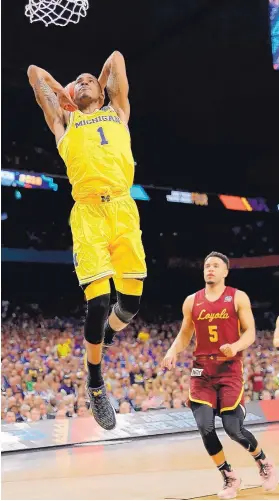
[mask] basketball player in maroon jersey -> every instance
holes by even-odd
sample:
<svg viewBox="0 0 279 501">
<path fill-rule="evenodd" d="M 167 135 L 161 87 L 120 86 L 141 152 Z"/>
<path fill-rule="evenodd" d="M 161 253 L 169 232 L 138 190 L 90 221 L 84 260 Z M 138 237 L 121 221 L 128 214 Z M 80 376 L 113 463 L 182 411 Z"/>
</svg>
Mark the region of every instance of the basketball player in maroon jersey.
<svg viewBox="0 0 279 501">
<path fill-rule="evenodd" d="M 225 479 L 223 488 L 218 494 L 220 499 L 230 499 L 236 497 L 241 481 L 226 460 L 223 449 L 215 430 L 215 417 L 218 413 L 222 420 L 223 426 L 227 434 L 251 453 L 258 465 L 263 487 L 267 491 L 275 490 L 278 482 L 274 465 L 266 457 L 253 434 L 243 427 L 245 415 L 242 355 L 242 351 L 254 343 L 255 337 L 255 325 L 249 298 L 244 292 L 225 285 L 225 280 L 229 271 L 229 260 L 224 254 L 213 252 L 204 259 L 204 270 L 205 288 L 186 298 L 183 307 L 184 319 L 180 330 L 174 342 L 168 351 L 163 361 L 163 367 L 170 369 L 175 367 L 177 354 L 186 349 L 190 342 L 194 331 L 196 335 L 196 347 L 194 353 L 194 361 L 190 379 L 189 402 L 206 449 Z"/>
</svg>

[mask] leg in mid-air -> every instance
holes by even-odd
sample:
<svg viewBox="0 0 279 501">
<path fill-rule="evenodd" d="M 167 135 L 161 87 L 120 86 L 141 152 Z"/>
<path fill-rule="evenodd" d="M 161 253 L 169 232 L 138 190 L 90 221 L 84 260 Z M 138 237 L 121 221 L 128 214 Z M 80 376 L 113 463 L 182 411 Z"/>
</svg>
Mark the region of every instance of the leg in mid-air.
<svg viewBox="0 0 279 501">
<path fill-rule="evenodd" d="M 135 317 L 139 310 L 141 297 L 143 290 L 143 279 L 116 279 L 114 281 L 117 297 L 117 301 L 114 305 L 105 325 L 104 344 L 105 347 L 109 347 L 113 344 L 113 340 L 116 333 L 124 329 L 131 321 Z"/>
<path fill-rule="evenodd" d="M 231 439 L 237 442 L 245 448 L 252 456 L 255 460 L 259 469 L 263 489 L 266 491 L 272 491 L 277 487 L 278 481 L 274 464 L 269 460 L 266 457 L 253 434 L 243 426 L 245 417 L 245 413 L 241 405 L 239 405 L 233 410 L 222 412 L 221 416 L 224 429 Z"/>
<path fill-rule="evenodd" d="M 85 294 L 87 301 L 87 311 L 84 329 L 86 348 L 88 373 L 87 380 L 87 388 L 93 415 L 99 425 L 108 430 L 113 429 L 116 424 L 115 412 L 107 396 L 104 382 L 101 371 L 102 350 L 102 346 L 104 335 L 104 328 L 109 313 L 110 297 L 110 285 L 108 277 L 93 282 L 85 288 Z"/>
<path fill-rule="evenodd" d="M 115 237 L 111 245 L 111 262 L 115 273 L 114 282 L 117 298 L 117 302 L 113 307 L 105 327 L 104 345 L 108 347 L 112 344 L 115 333 L 120 331 L 125 328 L 138 313 L 143 289 L 143 282 L 147 274 L 144 249 L 142 243 L 138 209 L 133 199 L 129 198 L 118 203 L 117 210 L 117 217 L 111 212 L 111 221 L 114 226 L 114 233 Z M 125 227 L 125 232 L 122 231 Z"/>
</svg>

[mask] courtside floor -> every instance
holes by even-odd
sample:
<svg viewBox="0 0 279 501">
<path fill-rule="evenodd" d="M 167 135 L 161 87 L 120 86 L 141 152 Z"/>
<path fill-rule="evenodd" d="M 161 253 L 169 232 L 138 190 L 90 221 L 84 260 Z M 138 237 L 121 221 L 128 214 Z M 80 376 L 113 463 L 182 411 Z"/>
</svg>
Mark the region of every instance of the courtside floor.
<svg viewBox="0 0 279 501">
<path fill-rule="evenodd" d="M 186 433 L 178 435 L 165 436 L 149 439 L 112 443 L 104 445 L 88 445 L 54 450 L 48 449 L 35 452 L 17 453 L 2 456 L 2 499 L 26 499 L 31 500 L 74 499 L 78 500 L 113 499 L 175 499 L 179 500 L 199 498 L 206 499 L 216 499 L 216 492 L 222 487 L 222 478 L 205 451 L 201 440 L 196 434 Z M 242 477 L 242 489 L 239 495 L 239 499 L 279 499 L 279 487 L 275 492 L 268 494 L 262 492 L 257 468 L 254 461 L 249 454 L 220 431 L 220 435 L 228 460 Z M 255 426 L 251 428 L 256 435 L 264 450 L 274 461 L 279 471 L 279 424 L 267 426 Z"/>
</svg>

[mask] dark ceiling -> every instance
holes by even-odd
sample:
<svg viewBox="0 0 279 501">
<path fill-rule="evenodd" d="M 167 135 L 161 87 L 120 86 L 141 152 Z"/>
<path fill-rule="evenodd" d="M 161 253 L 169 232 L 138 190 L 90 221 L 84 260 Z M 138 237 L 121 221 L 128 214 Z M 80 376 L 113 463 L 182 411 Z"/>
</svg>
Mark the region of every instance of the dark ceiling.
<svg viewBox="0 0 279 501">
<path fill-rule="evenodd" d="M 138 164 L 136 181 L 191 189 L 260 195 L 277 193 L 279 182 L 279 73 L 272 68 L 268 15 L 268 0 L 145 0 L 140 2 L 107 0 L 103 2 L 91 0 L 87 17 L 78 24 L 63 28 L 55 27 L 46 28 L 41 24 L 30 25 L 24 14 L 24 0 L 2 0 L 2 24 L 3 122 L 8 124 L 3 136 L 4 145 L 12 140 L 39 141 L 39 137 L 56 153 L 50 134 L 43 133 L 43 118 L 37 109 L 27 82 L 26 69 L 32 63 L 43 67 L 65 84 L 83 70 L 98 74 L 104 61 L 113 50 L 119 49 L 126 58 L 132 110 L 131 126 L 134 155 Z M 10 121 L 11 114 L 17 118 Z"/>
</svg>

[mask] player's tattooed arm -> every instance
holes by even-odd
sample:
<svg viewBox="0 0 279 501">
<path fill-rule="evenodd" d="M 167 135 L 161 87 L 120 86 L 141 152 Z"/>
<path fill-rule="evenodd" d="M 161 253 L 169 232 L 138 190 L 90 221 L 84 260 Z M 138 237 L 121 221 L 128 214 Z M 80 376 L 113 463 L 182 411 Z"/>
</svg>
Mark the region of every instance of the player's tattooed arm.
<svg viewBox="0 0 279 501">
<path fill-rule="evenodd" d="M 129 89 L 128 79 L 127 78 L 125 61 L 123 55 L 118 51 L 114 51 L 105 63 L 99 78 L 99 82 L 103 91 L 107 88 L 108 95 L 112 105 L 116 110 L 121 116 L 119 117 L 128 123 L 130 115 L 130 105 L 128 97 Z"/>
<path fill-rule="evenodd" d="M 42 69 L 33 65 L 28 68 L 28 76 L 30 84 L 34 91 L 35 97 L 37 102 L 44 112 L 45 119 L 50 129 L 55 136 L 57 141 L 61 138 L 65 130 L 65 125 L 67 125 L 69 118 L 69 113 L 61 108 L 57 96 L 59 93 L 65 94 L 66 100 L 69 100 L 69 104 L 74 104 L 68 96 L 65 90 L 49 73 Z"/>
<path fill-rule="evenodd" d="M 279 315 L 277 318 L 275 331 L 274 334 L 273 344 L 275 348 L 279 348 Z"/>
</svg>

